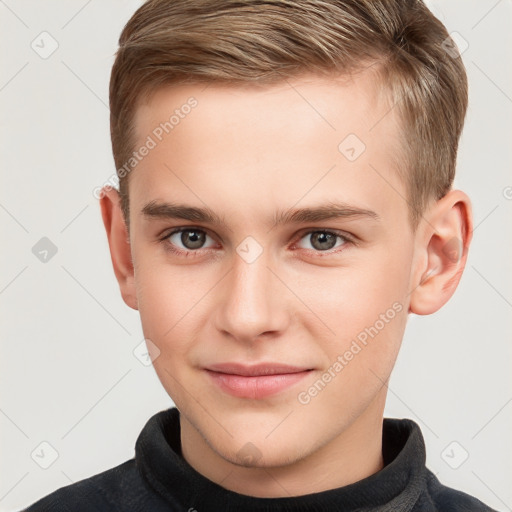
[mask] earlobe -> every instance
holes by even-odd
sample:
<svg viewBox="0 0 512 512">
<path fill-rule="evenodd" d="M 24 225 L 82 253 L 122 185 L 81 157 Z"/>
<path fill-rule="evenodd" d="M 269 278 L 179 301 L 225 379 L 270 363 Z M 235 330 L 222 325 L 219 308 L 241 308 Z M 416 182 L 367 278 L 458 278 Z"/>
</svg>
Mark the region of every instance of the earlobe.
<svg viewBox="0 0 512 512">
<path fill-rule="evenodd" d="M 441 308 L 450 298 L 456 290 L 466 264 L 468 251 L 472 236 L 472 217 L 470 200 L 466 194 L 458 190 L 451 190 L 433 206 L 425 216 L 425 228 L 423 238 L 419 240 L 417 250 L 424 252 L 418 260 L 423 266 L 417 269 L 417 276 L 412 285 L 410 312 L 420 315 L 432 314 Z"/>
<path fill-rule="evenodd" d="M 120 196 L 116 189 L 107 186 L 102 189 L 100 197 L 100 204 L 102 217 L 108 240 L 111 257 L 115 275 L 117 279 L 123 299 L 127 305 L 133 309 L 138 309 L 134 277 L 134 268 L 131 255 L 131 248 L 128 233 L 120 205 Z"/>
</svg>

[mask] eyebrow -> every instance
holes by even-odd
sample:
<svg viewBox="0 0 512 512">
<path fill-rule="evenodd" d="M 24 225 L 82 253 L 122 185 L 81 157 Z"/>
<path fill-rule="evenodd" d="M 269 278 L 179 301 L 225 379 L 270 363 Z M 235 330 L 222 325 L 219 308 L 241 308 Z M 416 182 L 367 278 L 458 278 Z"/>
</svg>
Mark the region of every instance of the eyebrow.
<svg viewBox="0 0 512 512">
<path fill-rule="evenodd" d="M 303 223 L 324 221 L 334 219 L 367 218 L 379 221 L 380 217 L 376 212 L 343 203 L 330 202 L 322 205 L 304 208 L 292 209 L 277 212 L 270 221 L 274 226 L 291 223 Z M 203 208 L 174 203 L 151 201 L 144 206 L 141 211 L 142 215 L 147 218 L 162 219 L 179 219 L 216 225 L 226 225 L 225 218 L 220 216 L 207 207 Z"/>
</svg>

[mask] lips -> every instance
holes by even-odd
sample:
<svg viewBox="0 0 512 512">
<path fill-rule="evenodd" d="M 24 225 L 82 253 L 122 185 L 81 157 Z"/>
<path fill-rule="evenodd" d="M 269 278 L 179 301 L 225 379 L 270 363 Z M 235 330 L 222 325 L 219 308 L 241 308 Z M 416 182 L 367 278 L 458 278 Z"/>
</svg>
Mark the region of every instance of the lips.
<svg viewBox="0 0 512 512">
<path fill-rule="evenodd" d="M 224 363 L 208 366 L 205 370 L 214 383 L 227 393 L 240 398 L 259 399 L 267 397 L 278 393 L 294 385 L 308 375 L 312 370 L 312 368 L 293 366 L 277 363 L 264 363 L 256 365 L 247 365 L 236 363 Z"/>
</svg>

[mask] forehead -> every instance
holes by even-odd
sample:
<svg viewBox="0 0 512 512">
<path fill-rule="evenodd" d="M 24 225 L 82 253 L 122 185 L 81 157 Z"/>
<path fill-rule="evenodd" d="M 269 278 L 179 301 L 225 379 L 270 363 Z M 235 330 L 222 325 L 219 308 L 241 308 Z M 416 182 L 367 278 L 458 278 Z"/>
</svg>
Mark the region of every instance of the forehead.
<svg viewBox="0 0 512 512">
<path fill-rule="evenodd" d="M 134 119 L 136 137 L 140 140 L 163 121 L 169 120 L 173 113 L 183 109 L 191 96 L 201 103 L 201 111 L 205 117 L 218 114 L 215 110 L 223 110 L 222 118 L 216 118 L 220 124 L 226 124 L 235 118 L 244 119 L 244 113 L 253 116 L 255 110 L 266 116 L 272 115 L 272 120 L 281 119 L 284 124 L 295 114 L 295 122 L 300 116 L 306 123 L 315 120 L 321 122 L 332 130 L 344 129 L 346 124 L 351 124 L 353 129 L 360 128 L 361 135 L 365 130 L 372 128 L 372 120 L 380 119 L 379 114 L 389 113 L 389 126 L 394 120 L 394 112 L 391 112 L 387 90 L 382 82 L 378 68 L 369 67 L 348 75 L 333 75 L 329 77 L 323 77 L 312 74 L 305 74 L 270 84 L 258 83 L 229 83 L 177 84 L 158 88 L 136 108 Z M 252 116 L 252 122 L 258 119 Z"/>
<path fill-rule="evenodd" d="M 203 197 L 216 198 L 219 204 L 228 209 L 227 193 L 239 197 L 236 208 L 243 204 L 260 208 L 256 198 L 269 198 L 281 207 L 287 202 L 291 204 L 303 199 L 323 199 L 351 202 L 355 197 L 363 208 L 375 209 L 372 203 L 381 195 L 380 202 L 390 198 L 390 189 L 406 194 L 395 170 L 400 153 L 400 134 L 396 116 L 374 74 L 367 72 L 352 76 L 327 79 L 313 76 L 304 76 L 267 86 L 203 84 L 171 86 L 158 90 L 149 101 L 137 109 L 135 119 L 136 149 L 151 141 L 152 148 L 138 164 L 130 179 L 130 200 L 140 203 L 169 197 L 175 200 L 178 193 L 196 203 Z"/>
</svg>

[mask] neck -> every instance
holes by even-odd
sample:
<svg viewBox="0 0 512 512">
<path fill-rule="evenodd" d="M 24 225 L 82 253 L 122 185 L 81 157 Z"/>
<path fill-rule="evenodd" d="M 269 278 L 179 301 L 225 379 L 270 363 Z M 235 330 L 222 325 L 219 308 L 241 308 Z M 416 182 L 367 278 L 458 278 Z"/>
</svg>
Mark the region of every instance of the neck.
<svg viewBox="0 0 512 512">
<path fill-rule="evenodd" d="M 184 416 L 180 416 L 181 426 L 181 440 L 183 456 L 188 463 L 203 476 L 229 490 L 249 496 L 271 498 L 297 496 L 338 488 L 357 482 L 381 470 L 384 465 L 382 454 L 382 422 L 385 399 L 385 393 L 381 392 L 363 413 L 335 438 L 294 463 L 280 466 L 256 467 L 245 467 L 235 464 L 223 457 L 208 444 L 197 430 Z"/>
</svg>

